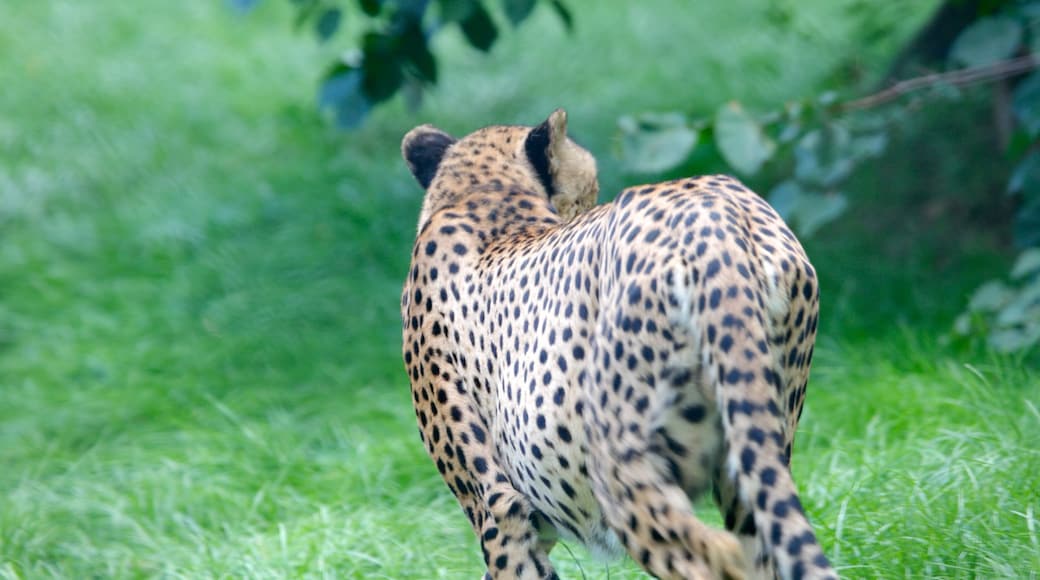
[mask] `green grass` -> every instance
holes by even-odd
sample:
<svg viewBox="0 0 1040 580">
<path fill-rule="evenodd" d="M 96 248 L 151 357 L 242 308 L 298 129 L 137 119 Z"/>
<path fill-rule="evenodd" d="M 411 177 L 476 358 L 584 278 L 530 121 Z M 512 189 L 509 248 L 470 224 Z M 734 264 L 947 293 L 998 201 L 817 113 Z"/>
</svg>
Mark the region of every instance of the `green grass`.
<svg viewBox="0 0 1040 580">
<path fill-rule="evenodd" d="M 150 3 L 7 0 L 0 10 L 0 254 L 0 578 L 185 577 L 477 578 L 482 570 L 477 542 L 419 443 L 399 354 L 398 297 L 421 195 L 397 156 L 399 138 L 411 125 L 430 120 L 457 133 L 492 122 L 536 122 L 558 105 L 570 109 L 572 130 L 600 156 L 606 193 L 632 182 L 611 158 L 615 117 L 638 110 L 710 110 L 730 97 L 765 105 L 808 93 L 860 48 L 845 41 L 850 25 L 837 3 L 814 0 L 795 13 L 796 33 L 767 25 L 764 1 L 746 0 L 692 7 L 678 0 L 636 3 L 576 2 L 578 30 L 571 39 L 544 9 L 522 30 L 506 33 L 490 57 L 471 52 L 451 33 L 437 39 L 443 59 L 442 82 L 419 116 L 407 116 L 399 102 L 381 110 L 356 134 L 337 133 L 313 113 L 314 87 L 322 63 L 334 52 L 290 31 L 288 2 L 270 0 L 245 19 L 212 2 Z M 795 471 L 822 541 L 846 577 L 1027 578 L 1039 568 L 1040 372 L 1022 360 L 938 343 L 971 287 L 1006 268 L 1009 259 L 986 245 L 964 243 L 936 276 L 934 262 L 947 246 L 932 244 L 898 256 L 877 248 L 875 233 L 852 216 L 808 244 L 824 282 L 825 312 L 809 402 L 796 448 Z M 553 555 L 565 577 L 606 577 L 608 567 L 560 547 Z M 611 564 L 610 578 L 640 578 L 633 565 Z M 918 2 L 901 30 L 910 31 L 931 4 Z"/>
</svg>

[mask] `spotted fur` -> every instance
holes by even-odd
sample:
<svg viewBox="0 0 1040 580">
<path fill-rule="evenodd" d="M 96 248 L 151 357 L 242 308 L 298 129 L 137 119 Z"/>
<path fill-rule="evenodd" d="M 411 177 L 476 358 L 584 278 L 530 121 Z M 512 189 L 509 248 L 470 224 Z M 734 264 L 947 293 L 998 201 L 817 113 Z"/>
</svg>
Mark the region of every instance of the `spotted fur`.
<svg viewBox="0 0 1040 580">
<path fill-rule="evenodd" d="M 607 554 L 626 550 L 645 570 L 660 578 L 836 578 L 803 512 L 789 470 L 792 441 L 804 398 L 817 327 L 818 289 L 815 273 L 797 240 L 769 205 L 734 179 L 718 175 L 625 189 L 613 203 L 593 207 L 598 189 L 594 159 L 566 137 L 566 116 L 559 110 L 539 127 L 490 126 L 459 140 L 427 125 L 412 130 L 401 143 L 404 157 L 426 191 L 409 273 L 402 295 L 403 349 L 422 441 L 480 539 L 489 578 L 556 578 L 548 554 L 560 535 Z M 712 529 L 695 517 L 690 500 L 713 488 L 728 531 Z"/>
</svg>

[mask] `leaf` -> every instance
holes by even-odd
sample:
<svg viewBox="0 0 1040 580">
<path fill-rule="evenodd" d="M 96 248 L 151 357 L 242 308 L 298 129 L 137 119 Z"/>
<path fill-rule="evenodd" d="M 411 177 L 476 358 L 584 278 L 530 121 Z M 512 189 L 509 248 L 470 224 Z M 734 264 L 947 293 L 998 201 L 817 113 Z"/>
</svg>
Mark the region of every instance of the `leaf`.
<svg viewBox="0 0 1040 580">
<path fill-rule="evenodd" d="M 563 23 L 565 28 L 568 32 L 572 32 L 574 29 L 573 15 L 567 6 L 560 0 L 551 0 L 550 4 Z"/>
<path fill-rule="evenodd" d="M 850 149 L 853 157 L 856 161 L 879 157 L 884 151 L 887 146 L 888 141 L 886 133 L 881 132 L 872 134 L 860 135 L 853 138 L 850 144 Z"/>
<path fill-rule="evenodd" d="M 989 65 L 1012 56 L 1022 43 L 1022 27 L 1017 21 L 1005 16 L 994 16 L 979 19 L 959 34 L 950 51 L 951 58 L 955 63 L 969 67 Z"/>
<path fill-rule="evenodd" d="M 961 313 L 955 320 L 953 327 L 954 334 L 965 336 L 971 334 L 973 326 L 972 324 L 973 320 L 972 316 L 967 313 Z"/>
<path fill-rule="evenodd" d="M 483 6 L 479 4 L 475 4 L 471 13 L 459 23 L 464 35 L 469 43 L 476 48 L 485 52 L 489 50 L 496 40 L 498 35 L 497 29 L 489 14 Z"/>
<path fill-rule="evenodd" d="M 441 19 L 444 23 L 457 22 L 461 22 L 470 16 L 479 6 L 478 0 L 438 0 L 438 5 L 440 9 L 440 15 Z"/>
<path fill-rule="evenodd" d="M 1023 248 L 1035 247 L 1040 246 L 1040 195 L 1024 204 L 1017 212 L 1013 224 L 1013 235 L 1016 246 Z"/>
<path fill-rule="evenodd" d="M 842 125 L 832 124 L 823 128 L 808 132 L 799 141 L 795 148 L 795 176 L 801 181 L 826 188 L 833 187 L 846 178 L 856 166 L 851 147 L 852 140 L 849 130 Z"/>
<path fill-rule="evenodd" d="M 429 49 L 426 36 L 418 19 L 409 19 L 400 34 L 400 46 L 401 54 L 410 66 L 410 69 L 419 80 L 433 84 L 437 83 L 437 64 L 434 56 Z"/>
<path fill-rule="evenodd" d="M 999 351 L 1004 352 L 1012 352 L 1024 350 L 1036 344 L 1040 339 L 1040 325 L 1021 329 L 1017 328 L 995 330 L 989 335 L 988 340 L 990 346 Z"/>
<path fill-rule="evenodd" d="M 997 280 L 990 280 L 975 290 L 969 302 L 968 307 L 968 312 L 994 312 L 1001 308 L 1011 297 L 1012 291 L 1002 282 Z"/>
<path fill-rule="evenodd" d="M 333 110 L 337 125 L 343 128 L 358 128 L 371 109 L 371 102 L 366 98 L 361 89 L 362 75 L 360 69 L 341 66 L 336 67 L 326 78 L 319 89 L 319 107 Z"/>
<path fill-rule="evenodd" d="M 507 17 L 514 26 L 519 25 L 531 14 L 536 3 L 536 0 L 502 0 L 504 10 Z"/>
<path fill-rule="evenodd" d="M 803 236 L 810 237 L 821 227 L 839 217 L 845 210 L 848 204 L 847 199 L 843 194 L 836 192 L 828 194 L 817 194 L 811 193 L 803 195 L 795 214 L 799 227 L 799 231 Z"/>
<path fill-rule="evenodd" d="M 320 41 L 324 42 L 333 36 L 338 29 L 341 21 L 342 13 L 339 8 L 329 8 L 322 13 L 315 25 L 315 31 Z"/>
<path fill-rule="evenodd" d="M 1040 281 L 1020 289 L 1006 305 L 999 312 L 996 319 L 997 324 L 1001 326 L 1015 326 L 1030 323 L 1040 323 Z"/>
<path fill-rule="evenodd" d="M 382 2 L 379 0 L 359 0 L 359 4 L 362 12 L 368 16 L 373 17 L 378 15 L 380 11 Z"/>
<path fill-rule="evenodd" d="M 821 227 L 837 218 L 846 210 L 848 203 L 846 197 L 840 193 L 833 193 L 825 194 L 808 191 L 794 180 L 788 180 L 775 187 L 768 195 L 769 204 L 803 236 L 810 237 Z"/>
<path fill-rule="evenodd" d="M 771 158 L 776 149 L 775 143 L 766 136 L 757 122 L 737 102 L 731 102 L 720 107 L 715 118 L 715 138 L 717 146 L 726 162 L 738 172 L 748 175 L 754 175 L 767 160 Z"/>
<path fill-rule="evenodd" d="M 803 195 L 804 191 L 798 183 L 792 180 L 788 180 L 781 183 L 771 190 L 768 196 L 768 202 L 781 216 L 784 220 L 792 220 Z"/>
<path fill-rule="evenodd" d="M 622 158 L 628 171 L 640 173 L 658 173 L 674 168 L 685 160 L 698 142 L 699 133 L 689 127 L 684 116 L 679 113 L 641 115 L 638 119 L 630 116 L 622 117 L 619 121 L 622 137 Z"/>
<path fill-rule="evenodd" d="M 1011 194 L 1021 193 L 1025 198 L 1035 198 L 1040 197 L 1040 151 L 1033 149 L 1021 160 L 1015 168 L 1012 174 L 1007 187 L 1007 192 Z"/>
<path fill-rule="evenodd" d="M 403 81 L 402 64 L 400 57 L 396 51 L 396 39 L 387 34 L 371 32 L 364 36 L 362 44 L 363 57 L 361 65 L 362 76 L 361 85 L 364 95 L 373 103 L 381 102 L 393 96 L 400 87 Z"/>
<path fill-rule="evenodd" d="M 1016 86 L 1013 95 L 1012 107 L 1016 117 L 1031 137 L 1036 137 L 1040 132 L 1040 73 L 1034 73 Z"/>
<path fill-rule="evenodd" d="M 1013 267 L 1010 275 L 1012 279 L 1023 279 L 1030 275 L 1040 272 L 1040 248 L 1032 248 L 1026 250 L 1019 255 Z"/>
</svg>

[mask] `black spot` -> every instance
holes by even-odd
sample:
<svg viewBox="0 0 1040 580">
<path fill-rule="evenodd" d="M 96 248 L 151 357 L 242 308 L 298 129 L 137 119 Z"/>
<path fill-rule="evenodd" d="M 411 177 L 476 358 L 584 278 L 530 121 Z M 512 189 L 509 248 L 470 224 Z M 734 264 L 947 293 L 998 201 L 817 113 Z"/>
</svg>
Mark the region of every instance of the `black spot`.
<svg viewBox="0 0 1040 580">
<path fill-rule="evenodd" d="M 734 342 L 732 336 L 728 334 L 725 334 L 720 341 L 719 345 L 723 352 L 728 353 L 730 350 Z"/>
<path fill-rule="evenodd" d="M 575 497 L 576 493 L 573 487 L 565 480 L 560 480 L 561 488 L 567 496 L 573 499 Z"/>
<path fill-rule="evenodd" d="M 634 305 L 639 303 L 642 297 L 641 288 L 636 284 L 631 284 L 628 289 L 628 301 L 630 305 Z"/>
<path fill-rule="evenodd" d="M 483 457 L 476 457 L 473 461 L 474 468 L 476 469 L 478 473 L 484 474 L 488 471 L 488 467 L 486 461 Z"/>
<path fill-rule="evenodd" d="M 434 255 L 437 249 L 437 245 L 436 241 L 430 240 L 427 244 L 425 248 L 425 252 L 428 257 Z"/>
<path fill-rule="evenodd" d="M 637 400 L 635 408 L 636 408 L 637 413 L 642 414 L 645 412 L 649 405 L 649 400 L 647 396 L 644 396 Z"/>
<path fill-rule="evenodd" d="M 718 274 L 721 268 L 721 265 L 718 259 L 712 259 L 709 263 L 705 272 L 705 280 L 711 279 Z"/>
<path fill-rule="evenodd" d="M 793 537 L 789 542 L 787 548 L 788 553 L 792 556 L 795 557 L 799 555 L 802 549 L 803 544 L 801 538 L 797 537 Z"/>
<path fill-rule="evenodd" d="M 495 567 L 500 570 L 504 570 L 508 565 L 508 557 L 505 553 L 496 558 L 495 563 Z"/>
<path fill-rule="evenodd" d="M 722 296 L 722 291 L 718 288 L 716 288 L 711 291 L 709 304 L 710 308 L 715 309 L 719 307 Z"/>
<path fill-rule="evenodd" d="M 740 457 L 742 469 L 745 474 L 750 473 L 754 466 L 756 455 L 754 451 L 749 447 L 747 447 L 742 450 Z"/>
<path fill-rule="evenodd" d="M 553 400 L 556 405 L 562 405 L 564 400 L 565 391 L 562 387 L 556 388 L 553 398 Z"/>
<path fill-rule="evenodd" d="M 765 485 L 771 487 L 775 485 L 776 481 L 777 474 L 775 468 L 769 467 L 762 470 L 760 477 L 761 482 Z"/>
<path fill-rule="evenodd" d="M 682 409 L 682 415 L 685 420 L 692 423 L 700 423 L 705 417 L 706 413 L 706 409 L 703 405 L 695 404 L 686 407 Z"/>
<path fill-rule="evenodd" d="M 559 425 L 557 428 L 557 432 L 559 437 L 564 443 L 568 443 L 572 441 L 572 436 L 569 430 L 563 425 Z"/>
</svg>

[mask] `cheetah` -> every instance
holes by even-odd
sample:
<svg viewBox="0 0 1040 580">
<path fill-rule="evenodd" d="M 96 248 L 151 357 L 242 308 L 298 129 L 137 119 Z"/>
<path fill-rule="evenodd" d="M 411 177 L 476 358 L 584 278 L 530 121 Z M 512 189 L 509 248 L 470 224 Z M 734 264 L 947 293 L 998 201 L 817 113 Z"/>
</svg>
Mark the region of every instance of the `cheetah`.
<svg viewBox="0 0 1040 580">
<path fill-rule="evenodd" d="M 789 469 L 793 437 L 803 404 L 817 327 L 819 294 L 815 272 L 796 238 L 766 201 L 726 175 L 693 178 L 625 189 L 610 203 L 594 206 L 599 189 L 595 158 L 567 137 L 566 113 L 559 109 L 539 126 L 491 126 L 457 139 L 429 125 L 417 126 L 402 139 L 402 157 L 425 192 L 409 271 L 402 293 L 403 352 L 421 439 L 480 540 L 487 569 L 484 578 L 557 579 L 548 555 L 559 537 L 582 542 L 597 554 L 628 555 L 657 578 L 837 578 L 803 511 Z M 696 517 L 690 502 L 711 488 L 727 530 L 710 528 Z"/>
</svg>

